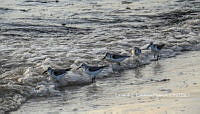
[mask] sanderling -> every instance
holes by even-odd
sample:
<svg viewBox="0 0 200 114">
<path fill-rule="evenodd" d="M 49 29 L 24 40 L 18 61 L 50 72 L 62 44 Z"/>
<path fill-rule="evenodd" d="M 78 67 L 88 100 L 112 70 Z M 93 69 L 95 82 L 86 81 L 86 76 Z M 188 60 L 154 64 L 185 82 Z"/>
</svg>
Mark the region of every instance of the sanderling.
<svg viewBox="0 0 200 114">
<path fill-rule="evenodd" d="M 47 70 L 43 72 L 43 74 L 46 73 L 48 73 L 51 77 L 57 81 L 61 80 L 63 77 L 64 76 L 66 75 L 64 74 L 68 73 L 66 72 L 71 70 L 71 68 L 63 69 L 54 69 L 50 67 L 49 66 Z"/>
<path fill-rule="evenodd" d="M 117 63 L 119 65 L 120 65 L 120 61 L 121 62 L 127 58 L 131 57 L 130 56 L 124 55 L 112 54 L 107 52 L 103 59 L 104 60 L 105 59 L 109 61 Z"/>
<path fill-rule="evenodd" d="M 147 48 L 147 49 L 151 48 L 151 52 L 152 51 L 154 55 L 154 59 L 156 55 L 157 57 L 157 61 L 159 59 L 160 55 L 160 50 L 166 45 L 164 44 L 159 44 L 161 45 L 157 44 L 153 44 L 153 42 L 150 42 L 150 43 Z"/>
<path fill-rule="evenodd" d="M 104 68 L 108 67 L 108 65 L 104 66 L 90 66 L 84 63 L 83 63 L 76 69 L 83 68 L 86 74 L 87 73 L 92 79 L 92 83 L 95 82 L 96 75 L 98 75 Z"/>
<path fill-rule="evenodd" d="M 141 55 L 142 51 L 139 47 L 134 47 L 133 51 L 132 49 L 131 52 L 132 56 L 133 54 L 138 57 Z"/>
</svg>

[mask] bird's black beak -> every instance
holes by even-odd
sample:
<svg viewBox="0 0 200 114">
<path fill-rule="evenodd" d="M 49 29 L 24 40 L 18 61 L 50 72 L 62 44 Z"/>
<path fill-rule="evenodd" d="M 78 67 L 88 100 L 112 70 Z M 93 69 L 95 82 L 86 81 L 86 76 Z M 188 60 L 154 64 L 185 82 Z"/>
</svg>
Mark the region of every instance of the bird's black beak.
<svg viewBox="0 0 200 114">
<path fill-rule="evenodd" d="M 47 70 L 42 73 L 42 74 L 46 74 L 47 72 Z"/>
<path fill-rule="evenodd" d="M 80 69 L 81 67 L 80 65 L 76 70 Z"/>
<path fill-rule="evenodd" d="M 146 49 L 147 50 L 150 48 L 151 44 L 149 44 Z"/>
<path fill-rule="evenodd" d="M 107 57 L 105 56 L 101 59 L 103 60 Z"/>
</svg>

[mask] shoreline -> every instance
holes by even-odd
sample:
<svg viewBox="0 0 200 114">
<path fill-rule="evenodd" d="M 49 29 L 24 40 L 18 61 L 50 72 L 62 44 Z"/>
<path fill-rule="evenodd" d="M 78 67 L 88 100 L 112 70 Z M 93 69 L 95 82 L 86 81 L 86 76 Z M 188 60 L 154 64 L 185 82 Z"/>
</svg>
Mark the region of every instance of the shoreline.
<svg viewBox="0 0 200 114">
<path fill-rule="evenodd" d="M 154 82 L 138 85 L 138 88 L 134 91 L 128 91 L 120 92 L 116 94 L 119 101 L 121 101 L 120 105 L 112 105 L 107 107 L 101 108 L 94 110 L 83 111 L 75 110 L 71 112 L 65 109 L 59 108 L 60 113 L 86 113 L 90 114 L 96 113 L 94 114 L 109 113 L 134 113 L 138 114 L 145 113 L 172 113 L 185 113 L 183 114 L 191 113 L 198 114 L 199 110 L 199 105 L 198 98 L 200 94 L 199 88 L 200 86 L 200 80 L 198 77 L 199 72 L 197 72 L 199 67 L 198 63 L 199 59 L 200 51 L 194 51 L 192 52 L 188 52 L 173 58 L 165 59 L 160 60 L 161 64 L 165 67 L 163 75 L 170 79 L 168 82 Z M 40 111 L 36 111 L 30 108 L 23 110 L 23 106 L 19 111 L 14 111 L 12 114 L 18 113 L 25 114 L 27 110 L 33 110 L 35 111 L 31 113 L 43 113 L 44 110 Z M 119 98 L 123 99 L 126 98 L 131 100 L 133 97 L 133 101 L 127 103 L 123 101 L 119 100 Z M 50 112 L 55 112 L 58 110 L 56 106 L 55 109 L 51 109 Z M 152 63 L 146 66 L 147 67 L 152 67 Z M 166 68 L 165 63 L 169 63 Z M 172 67 L 170 67 L 175 63 L 177 64 Z M 193 67 L 189 68 L 191 65 L 195 65 Z M 141 91 L 140 86 L 143 86 Z M 179 63 L 184 62 L 183 65 Z M 32 106 L 29 103 L 28 106 Z M 176 68 L 176 70 L 172 69 Z M 37 101 L 34 102 L 37 103 Z M 145 78 L 147 77 L 142 77 Z"/>
<path fill-rule="evenodd" d="M 129 11 L 127 12 L 123 10 L 117 10 L 113 9 L 108 13 L 115 15 L 104 19 L 89 18 L 81 17 L 80 15 L 80 22 L 87 20 L 89 22 L 98 23 L 102 22 L 104 26 L 100 26 L 95 30 L 94 28 L 86 29 L 59 26 L 57 22 L 49 26 L 44 23 L 40 25 L 33 25 L 31 21 L 28 23 L 20 23 L 19 25 L 15 24 L 22 20 L 15 20 L 12 16 L 10 12 L 14 12 L 14 9 L 10 9 L 2 8 L 2 13 L 5 9 L 5 16 L 11 16 L 11 20 L 14 19 L 14 25 L 7 23 L 0 23 L 5 26 L 1 30 L 0 37 L 2 41 L 1 66 L 2 66 L 0 73 L 0 90 L 3 92 L 0 95 L 0 113 L 8 112 L 16 110 L 28 100 L 34 97 L 44 97 L 59 96 L 63 94 L 55 88 L 59 86 L 65 87 L 70 86 L 89 85 L 91 81 L 83 72 L 74 70 L 68 73 L 64 79 L 57 83 L 42 74 L 42 73 L 48 66 L 63 67 L 70 66 L 75 69 L 81 62 L 87 62 L 90 64 L 99 64 L 99 60 L 105 51 L 112 51 L 124 54 L 129 54 L 128 51 L 134 46 L 142 46 L 152 41 L 166 44 L 166 48 L 162 51 L 162 55 L 161 59 L 166 58 L 176 57 L 177 55 L 184 54 L 184 51 L 200 51 L 200 37 L 198 25 L 200 24 L 198 7 L 192 2 L 185 2 L 189 5 L 184 7 L 181 1 L 180 6 L 176 5 L 169 11 L 161 9 L 164 8 L 169 8 L 167 0 L 163 0 L 158 3 L 147 5 L 143 5 L 142 1 L 137 3 L 139 9 L 125 9 Z M 148 51 L 143 53 L 142 58 L 138 66 L 137 58 L 131 58 L 123 62 L 120 68 L 116 67 L 117 70 L 121 69 L 123 71 L 133 69 L 141 66 L 150 64 L 154 60 L 152 55 Z M 101 73 L 97 78 L 99 80 L 110 77 L 115 77 L 111 67 Z M 50 34 L 50 32 L 60 33 L 62 37 L 55 37 L 59 40 L 52 39 L 58 34 Z M 122 9 L 121 5 L 115 3 L 115 8 Z M 42 17 L 43 19 L 51 20 L 54 16 L 50 17 Z M 160 6 L 159 11 L 150 5 Z M 138 15 L 133 12 L 141 12 L 145 15 Z M 162 2 L 166 3 L 168 5 L 161 7 Z M 140 7 L 140 5 L 148 6 L 147 9 Z M 50 39 L 46 39 L 43 37 L 49 37 L 46 33 L 50 35 Z M 31 16 L 32 19 L 38 22 L 36 18 Z M 29 13 L 27 9 L 28 14 L 35 13 L 34 10 Z M 135 16 L 135 21 L 129 18 Z M 36 35 L 33 39 L 26 36 L 33 36 Z M 110 7 L 109 5 L 101 7 L 105 8 Z M 41 36 L 37 34 L 41 30 Z M 107 62 L 102 62 L 101 64 L 107 64 Z M 49 31 L 49 27 L 54 29 Z M 9 44 L 9 40 L 11 43 L 13 38 L 13 43 Z M 148 12 L 149 7 L 152 11 Z M 134 3 L 128 7 L 134 6 Z M 106 11 L 105 13 L 106 17 L 108 15 Z M 106 34 L 111 34 L 110 36 L 106 36 Z M 15 6 L 14 2 L 11 6 Z M 77 7 L 73 5 L 69 7 Z M 107 23 L 111 21 L 111 25 Z M 113 30 L 109 32 L 107 29 Z M 76 27 L 83 26 L 85 25 L 80 25 Z M 68 32 L 73 34 L 68 35 Z M 104 25 L 106 22 L 108 26 Z M 2 70 L 4 67 L 6 71 Z M 118 28 L 116 30 L 112 28 Z M 73 37 L 79 37 L 76 39 Z M 19 14 L 19 19 L 21 18 Z"/>
<path fill-rule="evenodd" d="M 53 96 L 59 96 L 60 94 L 61 93 L 57 90 L 55 90 L 55 86 L 52 82 L 46 85 L 47 86 L 42 86 L 41 89 L 37 90 L 38 89 L 32 89 L 24 87 L 23 86 L 24 90 L 23 90 L 21 94 L 29 97 L 24 97 L 18 94 L 15 99 L 17 100 L 16 103 L 20 103 L 20 105 L 14 105 L 14 107 L 10 109 L 9 110 L 8 112 L 16 111 L 22 105 L 29 99 L 31 99 L 35 97 Z M 134 69 L 140 67 L 144 65 L 147 65 L 152 64 L 150 63 L 156 60 L 152 59 L 153 55 L 151 53 L 150 55 L 148 51 L 145 53 L 143 53 L 144 55 L 148 57 L 148 59 L 142 60 L 143 62 L 138 66 L 139 65 L 135 64 L 137 66 L 132 66 L 137 58 L 133 58 L 133 60 L 128 60 L 128 63 L 131 65 L 124 69 L 124 67 L 122 70 L 123 72 L 127 70 Z M 69 82 L 69 85 L 65 85 L 66 82 L 65 81 L 61 83 L 64 83 L 64 85 L 62 84 L 60 85 L 64 87 L 67 86 L 73 86 L 86 85 L 91 84 L 90 81 L 90 80 L 86 75 L 82 77 L 81 75 L 77 77 L 76 78 L 75 84 L 76 83 L 78 84 L 72 85 L 70 84 L 74 82 L 74 78 L 70 80 L 72 80 L 73 80 L 73 82 L 71 82 L 68 80 L 66 81 Z M 184 51 L 177 51 L 173 53 L 176 53 L 172 56 L 170 56 L 171 49 L 170 52 L 169 49 L 165 50 L 164 48 L 164 53 L 163 52 L 162 50 L 161 54 L 161 60 L 163 59 L 167 59 L 172 57 L 176 57 L 177 55 L 184 54 Z M 200 44 L 199 45 L 188 47 L 191 49 L 193 49 L 189 51 L 199 51 L 200 49 Z M 9 89 L 19 91 L 20 87 L 13 87 L 5 86 L 6 89 L 11 88 Z M 96 78 L 99 79 L 106 78 L 108 74 L 103 74 Z M 169 52 L 168 55 L 164 55 L 164 57 L 162 54 L 167 54 L 166 52 L 168 52 L 169 50 Z M 126 60 L 123 64 L 123 65 L 126 64 L 127 61 Z M 132 61 L 134 62 L 130 64 L 130 61 Z M 67 77 L 67 79 L 69 79 L 71 78 Z M 25 91 L 25 95 L 23 92 L 23 91 Z M 187 50 L 188 52 L 188 48 L 187 46 Z M 31 77 L 27 77 L 28 79 Z M 79 84 L 80 82 L 83 84 Z M 0 88 L 3 89 L 2 86 Z M 185 50 L 184 47 L 183 50 Z M 35 87 L 38 88 L 38 86 Z M 54 86 L 51 85 L 53 84 Z M 110 73 L 112 73 L 111 71 Z M 83 79 L 84 78 L 86 79 Z"/>
<path fill-rule="evenodd" d="M 22 91 L 19 89 L 24 88 L 25 94 L 21 93 L 16 96 L 14 96 L 17 101 L 14 102 L 19 103 L 21 104 L 14 104 L 14 105 L 13 109 L 12 107 L 8 110 L 5 112 L 15 111 L 29 99 L 30 99 L 33 97 L 53 96 L 59 96 L 60 94 L 60 92 L 54 89 L 56 88 L 54 87 L 59 86 L 63 87 L 68 86 L 73 86 L 86 85 L 91 84 L 90 81 L 90 79 L 85 74 L 81 75 L 76 73 L 74 74 L 72 73 L 70 77 L 66 77 L 66 80 L 62 81 L 64 82 L 58 83 L 61 85 L 57 85 L 55 86 L 54 82 L 47 83 L 50 81 L 44 82 L 41 87 L 41 83 L 38 87 L 36 84 L 35 88 L 29 88 L 21 86 L 14 88 L 16 87 L 11 87 L 11 85 L 5 86 L 6 87 L 1 86 L 0 89 L 6 88 L 5 89 L 11 88 L 9 89 L 11 90 L 18 91 Z M 164 49 L 161 52 L 161 59 L 166 58 L 176 57 L 177 55 L 184 54 L 185 51 L 199 51 L 200 49 L 200 44 L 194 45 L 193 44 L 185 46 L 185 44 L 182 44 L 182 45 L 175 47 Z M 136 58 L 132 58 L 124 62 L 123 61 L 123 65 L 130 64 L 125 68 L 120 69 L 123 71 L 132 69 L 143 66 L 144 65 L 149 65 L 152 61 L 156 61 L 155 60 L 151 58 L 153 57 L 152 54 L 148 51 L 144 53 L 143 53 L 145 60 L 142 60 L 142 64 L 141 62 L 139 66 L 134 62 L 138 59 Z M 33 69 L 27 69 L 24 71 L 23 72 L 28 74 L 29 75 L 24 77 L 26 78 L 19 78 L 17 83 L 21 82 L 24 83 L 30 83 L 26 81 L 30 81 L 31 82 L 35 80 L 34 78 L 30 78 L 35 74 L 32 73 L 36 71 Z M 112 71 L 110 71 L 106 73 L 103 71 L 102 75 L 98 76 L 97 79 L 105 78 L 109 76 L 110 78 L 110 73 L 112 73 Z M 9 79 L 6 79 L 10 75 L 14 72 L 12 71 L 10 72 L 6 72 L 5 79 L 9 82 Z M 47 80 L 40 76 L 35 78 L 38 80 L 37 78 L 45 80 Z M 38 72 L 40 73 L 42 68 L 41 68 L 41 66 L 36 69 L 40 69 Z M 26 97 L 19 95 L 21 94 L 26 96 Z M 0 79 L 4 79 L 4 76 L 3 78 Z M 9 105 L 7 108 L 10 107 Z M 40 89 L 35 89 L 38 88 Z"/>
</svg>

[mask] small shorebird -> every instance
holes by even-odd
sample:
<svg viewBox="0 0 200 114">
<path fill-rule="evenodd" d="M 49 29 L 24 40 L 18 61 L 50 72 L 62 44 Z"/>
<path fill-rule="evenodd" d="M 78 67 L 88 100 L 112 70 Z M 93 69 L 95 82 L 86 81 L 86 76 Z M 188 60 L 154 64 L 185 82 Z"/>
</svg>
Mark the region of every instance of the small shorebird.
<svg viewBox="0 0 200 114">
<path fill-rule="evenodd" d="M 141 55 L 142 51 L 139 47 L 133 47 L 135 48 L 131 50 L 131 54 L 133 55 L 133 54 L 138 57 Z"/>
<path fill-rule="evenodd" d="M 141 53 L 142 55 L 142 50 L 138 47 L 133 47 L 135 48 L 131 50 L 131 54 L 136 56 L 137 57 L 136 61 L 137 65 L 139 65 L 141 60 L 140 57 Z"/>
<path fill-rule="evenodd" d="M 119 63 L 126 59 L 130 57 L 131 56 L 124 55 L 112 54 L 107 52 L 105 56 L 103 57 L 103 61 L 105 59 L 109 61 L 117 63 L 119 65 L 121 64 Z"/>
<path fill-rule="evenodd" d="M 62 79 L 63 75 L 64 77 L 67 72 L 68 71 L 69 71 L 73 68 L 61 69 L 54 69 L 50 67 L 49 66 L 47 70 L 43 72 L 43 74 L 46 73 L 48 73 L 51 77 L 57 81 L 60 81 L 58 80 Z"/>
<path fill-rule="evenodd" d="M 95 82 L 96 76 L 97 75 L 105 68 L 109 66 L 108 65 L 104 66 L 98 66 L 100 67 L 96 66 L 90 66 L 84 63 L 83 63 L 76 69 L 83 68 L 86 74 L 87 73 L 92 79 L 92 83 Z"/>
<path fill-rule="evenodd" d="M 162 45 L 157 44 L 153 44 L 153 42 L 150 42 L 150 43 L 147 48 L 147 49 L 151 48 L 151 52 L 152 51 L 154 55 L 154 59 L 156 55 L 157 57 L 157 61 L 160 56 L 160 50 L 166 45 L 164 44 L 160 44 Z"/>
</svg>

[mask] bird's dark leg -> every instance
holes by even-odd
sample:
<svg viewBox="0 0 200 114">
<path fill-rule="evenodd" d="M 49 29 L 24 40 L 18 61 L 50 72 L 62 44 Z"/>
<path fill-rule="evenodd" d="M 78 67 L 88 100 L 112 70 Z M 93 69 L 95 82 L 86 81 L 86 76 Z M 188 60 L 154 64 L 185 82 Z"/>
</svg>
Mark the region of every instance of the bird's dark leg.
<svg viewBox="0 0 200 114">
<path fill-rule="evenodd" d="M 116 63 L 120 66 L 121 66 L 120 62 Z"/>
<path fill-rule="evenodd" d="M 136 65 L 139 66 L 140 62 L 140 60 L 138 58 L 136 61 Z"/>
<path fill-rule="evenodd" d="M 94 76 L 94 82 L 96 82 L 96 76 Z"/>
<path fill-rule="evenodd" d="M 94 83 L 96 78 L 96 76 L 92 77 L 92 83 Z"/>
<path fill-rule="evenodd" d="M 157 55 L 157 59 L 158 61 L 160 57 L 160 53 L 158 51 Z"/>
<path fill-rule="evenodd" d="M 159 57 L 158 54 L 156 59 L 158 62 L 159 58 Z"/>
<path fill-rule="evenodd" d="M 154 59 L 156 55 L 154 52 Z"/>
</svg>

